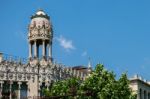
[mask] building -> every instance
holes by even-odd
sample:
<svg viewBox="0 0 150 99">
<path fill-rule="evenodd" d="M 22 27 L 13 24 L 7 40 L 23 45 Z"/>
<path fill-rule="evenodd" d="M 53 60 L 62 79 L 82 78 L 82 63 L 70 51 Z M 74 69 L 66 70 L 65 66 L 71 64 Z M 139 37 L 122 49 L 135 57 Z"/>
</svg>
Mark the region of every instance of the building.
<svg viewBox="0 0 150 99">
<path fill-rule="evenodd" d="M 28 31 L 29 52 L 29 56 L 28 60 L 18 59 L 17 60 L 10 56 L 0 53 L 0 98 L 8 96 L 7 97 L 7 98 L 12 99 L 23 99 L 23 97 L 28 97 L 28 99 L 33 99 L 33 98 L 38 96 L 42 96 L 42 89 L 44 88 L 48 88 L 53 82 L 73 76 L 80 77 L 78 78 L 84 79 L 87 75 L 88 74 L 84 72 L 70 67 L 63 66 L 62 64 L 58 64 L 53 62 L 52 53 L 53 34 L 53 30 L 50 18 L 43 10 L 39 10 L 32 16 L 31 17 L 31 23 L 29 24 Z M 42 51 L 42 53 L 39 52 L 40 48 Z"/>
<path fill-rule="evenodd" d="M 135 95 L 136 93 L 137 95 L 137 99 L 150 99 L 150 82 L 146 81 L 148 80 L 143 80 L 142 77 L 137 76 L 139 75 L 135 75 L 134 77 L 130 79 L 130 87 Z"/>
<path fill-rule="evenodd" d="M 42 89 L 44 88 L 48 88 L 54 82 L 73 76 L 79 77 L 79 78 L 84 80 L 87 75 L 90 75 L 91 69 L 91 65 L 90 60 L 87 67 L 82 66 L 68 67 L 61 64 L 56 64 L 58 63 L 53 62 L 52 52 L 53 36 L 53 30 L 50 18 L 43 10 L 39 10 L 32 16 L 31 17 L 31 23 L 29 24 L 28 31 L 29 52 L 29 57 L 26 61 L 26 59 L 15 58 L 11 56 L 1 53 L 0 54 L 0 98 L 7 96 L 7 99 L 22 99 L 28 97 L 28 99 L 33 99 L 33 98 L 38 96 L 42 96 Z M 130 87 L 132 88 L 133 92 L 137 94 L 137 99 L 150 99 L 150 83 L 146 81 L 143 81 L 140 77 L 136 76 L 130 80 Z M 42 51 L 42 53 L 39 52 L 40 48 Z"/>
</svg>

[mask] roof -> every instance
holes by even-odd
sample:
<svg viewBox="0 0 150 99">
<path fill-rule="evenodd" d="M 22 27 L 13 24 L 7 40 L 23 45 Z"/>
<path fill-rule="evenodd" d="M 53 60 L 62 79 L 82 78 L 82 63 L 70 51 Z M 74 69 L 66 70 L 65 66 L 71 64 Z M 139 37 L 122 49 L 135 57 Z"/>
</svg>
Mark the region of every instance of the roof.
<svg viewBox="0 0 150 99">
<path fill-rule="evenodd" d="M 36 13 L 36 15 L 46 15 L 46 13 L 41 9 L 39 9 Z"/>
<path fill-rule="evenodd" d="M 150 84 L 147 82 L 140 79 L 130 79 L 130 83 L 136 83 L 134 82 L 138 83 L 139 82 L 146 85 L 150 87 Z"/>
<path fill-rule="evenodd" d="M 31 16 L 31 19 L 39 17 L 45 18 L 49 20 L 49 16 L 41 9 L 39 9 L 35 14 Z"/>
<path fill-rule="evenodd" d="M 87 67 L 83 66 L 75 66 L 71 68 L 75 69 L 89 69 Z"/>
</svg>

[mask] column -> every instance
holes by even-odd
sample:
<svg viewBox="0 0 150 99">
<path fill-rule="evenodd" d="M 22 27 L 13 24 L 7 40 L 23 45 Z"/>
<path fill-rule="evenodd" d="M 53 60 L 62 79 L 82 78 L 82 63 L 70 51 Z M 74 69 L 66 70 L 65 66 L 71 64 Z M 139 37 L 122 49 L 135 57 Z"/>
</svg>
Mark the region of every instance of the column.
<svg viewBox="0 0 150 99">
<path fill-rule="evenodd" d="M 0 85 L 0 99 L 2 98 L 3 84 L 5 82 L 1 82 Z"/>
<path fill-rule="evenodd" d="M 29 46 L 29 58 L 33 57 L 32 56 L 32 45 L 30 41 Z"/>
<path fill-rule="evenodd" d="M 140 94 L 141 94 L 139 89 L 138 91 L 137 89 L 137 99 L 140 99 Z"/>
<path fill-rule="evenodd" d="M 49 57 L 52 58 L 52 42 L 50 40 L 50 43 L 48 45 Z"/>
<path fill-rule="evenodd" d="M 30 94 L 30 86 L 28 81 L 27 83 L 27 95 L 29 98 Z"/>
<path fill-rule="evenodd" d="M 34 41 L 34 57 L 38 58 L 37 57 L 37 43 L 38 42 Z"/>
<path fill-rule="evenodd" d="M 10 85 L 9 92 L 10 92 L 9 99 L 12 99 L 12 85 L 14 83 L 10 81 Z"/>
<path fill-rule="evenodd" d="M 45 41 L 44 40 L 42 41 L 43 45 L 43 54 L 42 52 L 43 55 L 43 59 L 45 56 Z"/>
<path fill-rule="evenodd" d="M 18 99 L 20 99 L 20 95 L 21 85 L 23 83 L 19 82 L 18 83 Z"/>
<path fill-rule="evenodd" d="M 41 90 L 40 86 L 41 86 L 40 82 L 38 80 L 38 96 L 40 96 L 40 92 Z"/>
</svg>

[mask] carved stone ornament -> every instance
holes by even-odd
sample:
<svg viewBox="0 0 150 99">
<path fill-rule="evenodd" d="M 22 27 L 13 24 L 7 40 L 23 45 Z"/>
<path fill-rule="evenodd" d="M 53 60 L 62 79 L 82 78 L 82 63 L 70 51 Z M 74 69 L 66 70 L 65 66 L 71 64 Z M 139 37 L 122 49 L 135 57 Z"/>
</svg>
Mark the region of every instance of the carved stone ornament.
<svg viewBox="0 0 150 99">
<path fill-rule="evenodd" d="M 18 74 L 18 79 L 21 80 L 22 78 L 22 74 Z"/>
<path fill-rule="evenodd" d="M 11 72 L 9 75 L 10 80 L 11 79 L 13 79 L 13 74 Z"/>
<path fill-rule="evenodd" d="M 47 67 L 48 66 L 48 62 L 45 60 L 43 58 L 40 62 L 40 65 L 43 67 Z"/>
<path fill-rule="evenodd" d="M 31 67 L 36 67 L 34 66 L 38 65 L 38 61 L 39 60 L 35 59 L 31 61 L 30 62 Z"/>
<path fill-rule="evenodd" d="M 0 73 L 0 77 L 3 78 L 4 78 L 4 73 Z"/>
<path fill-rule="evenodd" d="M 29 73 L 27 76 L 28 81 L 29 79 L 30 81 L 31 76 Z"/>
</svg>

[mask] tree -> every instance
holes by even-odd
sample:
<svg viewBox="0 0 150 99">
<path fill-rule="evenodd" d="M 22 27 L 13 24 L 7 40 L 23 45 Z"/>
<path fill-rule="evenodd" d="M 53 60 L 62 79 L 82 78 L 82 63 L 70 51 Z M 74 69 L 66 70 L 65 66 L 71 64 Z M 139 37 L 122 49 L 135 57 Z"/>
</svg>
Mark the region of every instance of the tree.
<svg viewBox="0 0 150 99">
<path fill-rule="evenodd" d="M 75 96 L 76 99 L 136 99 L 135 95 L 132 95 L 132 92 L 130 88 L 129 87 L 129 79 L 128 81 L 127 76 L 125 73 L 121 75 L 121 77 L 117 80 L 115 79 L 115 75 L 113 72 L 106 70 L 102 64 L 97 64 L 95 69 L 85 80 L 81 82 L 79 79 L 75 78 L 75 77 L 60 81 L 57 82 L 52 85 L 51 89 L 48 90 L 50 91 L 45 91 L 45 96 L 47 93 L 47 97 L 48 95 L 59 96 L 63 96 L 65 95 L 69 97 L 65 97 L 65 99 L 69 99 Z"/>
<path fill-rule="evenodd" d="M 55 82 L 49 90 L 45 89 L 44 88 L 44 92 L 45 96 L 69 96 L 67 97 L 71 96 L 69 97 L 74 96 L 75 96 L 77 92 L 77 91 L 79 88 L 79 86 L 80 80 L 74 77 L 73 77 L 71 78 L 70 78 L 63 80 Z"/>
<path fill-rule="evenodd" d="M 118 81 L 118 86 L 117 84 L 118 88 L 118 98 L 121 99 L 119 98 L 124 97 L 124 99 L 136 99 L 136 95 L 134 95 L 133 96 L 132 91 L 129 87 L 129 81 L 127 77 L 126 73 L 123 73 Z"/>
<path fill-rule="evenodd" d="M 81 91 L 79 92 L 89 95 L 87 98 L 85 95 L 81 95 L 80 98 L 83 99 L 88 99 L 86 98 L 91 99 L 137 99 L 130 93 L 132 93 L 131 89 L 129 87 L 129 80 L 127 78 L 126 74 L 122 74 L 122 75 L 119 80 L 117 80 L 115 79 L 115 75 L 114 73 L 109 71 L 103 68 L 105 67 L 101 64 L 97 64 L 96 69 L 92 72 L 90 76 L 86 78 L 86 79 L 81 85 L 80 89 Z"/>
<path fill-rule="evenodd" d="M 93 99 L 103 99 L 104 96 L 104 99 L 112 99 L 109 97 L 111 97 L 113 92 L 114 88 L 113 88 L 115 84 L 115 76 L 113 72 L 110 72 L 104 69 L 104 66 L 101 64 L 97 64 L 96 69 L 92 72 L 90 76 L 86 78 L 86 80 L 82 83 L 80 88 L 81 92 L 86 94 L 89 95 L 88 98 Z M 83 95 L 82 97 L 84 97 Z"/>
</svg>

